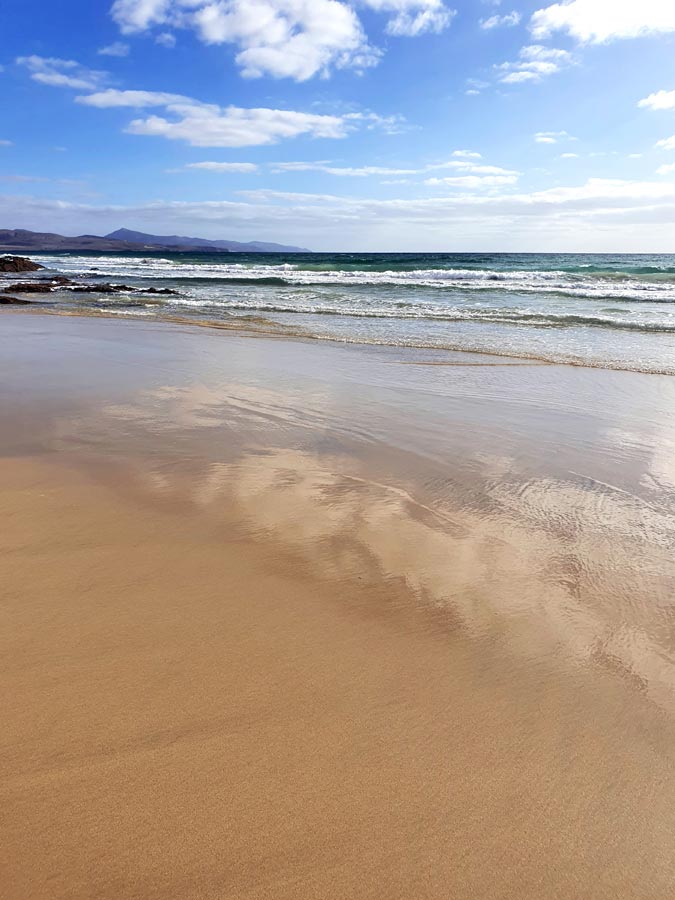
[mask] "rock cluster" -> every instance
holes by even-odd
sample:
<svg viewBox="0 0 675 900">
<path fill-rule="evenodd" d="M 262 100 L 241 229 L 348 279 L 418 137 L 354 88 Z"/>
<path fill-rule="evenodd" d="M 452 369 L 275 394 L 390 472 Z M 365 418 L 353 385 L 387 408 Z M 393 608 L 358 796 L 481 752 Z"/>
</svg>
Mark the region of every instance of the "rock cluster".
<svg viewBox="0 0 675 900">
<path fill-rule="evenodd" d="M 15 273 L 32 271 L 36 271 L 45 268 L 25 257 L 17 256 L 7 255 L 0 257 L 0 272 L 6 272 Z"/>
</svg>

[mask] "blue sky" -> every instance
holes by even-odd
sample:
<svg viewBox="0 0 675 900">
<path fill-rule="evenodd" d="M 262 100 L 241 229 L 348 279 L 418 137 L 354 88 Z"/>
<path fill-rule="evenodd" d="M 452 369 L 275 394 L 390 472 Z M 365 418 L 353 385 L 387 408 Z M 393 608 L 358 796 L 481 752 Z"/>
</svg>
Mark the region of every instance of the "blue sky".
<svg viewBox="0 0 675 900">
<path fill-rule="evenodd" d="M 4 40 L 0 58 L 0 226 L 77 233 L 103 233 L 122 226 L 157 233 L 181 233 L 215 238 L 277 240 L 323 250 L 390 250 L 675 251 L 675 1 L 667 0 L 565 0 L 561 3 L 473 0 L 63 0 L 4 0 L 0 14 Z"/>
</svg>

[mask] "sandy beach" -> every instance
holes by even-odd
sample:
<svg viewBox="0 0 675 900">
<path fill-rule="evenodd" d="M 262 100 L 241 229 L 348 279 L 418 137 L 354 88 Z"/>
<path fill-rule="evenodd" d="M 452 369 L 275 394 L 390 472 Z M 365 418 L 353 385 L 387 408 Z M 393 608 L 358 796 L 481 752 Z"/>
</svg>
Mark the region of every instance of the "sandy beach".
<svg viewBox="0 0 675 900">
<path fill-rule="evenodd" d="M 312 898 L 543 900 L 666 900 L 675 894 L 675 380 L 670 376 L 568 366 L 469 353 L 343 345 L 149 322 L 4 311 L 0 317 L 0 555 L 0 660 L 4 698 L 0 761 L 0 896 L 9 900 Z"/>
</svg>

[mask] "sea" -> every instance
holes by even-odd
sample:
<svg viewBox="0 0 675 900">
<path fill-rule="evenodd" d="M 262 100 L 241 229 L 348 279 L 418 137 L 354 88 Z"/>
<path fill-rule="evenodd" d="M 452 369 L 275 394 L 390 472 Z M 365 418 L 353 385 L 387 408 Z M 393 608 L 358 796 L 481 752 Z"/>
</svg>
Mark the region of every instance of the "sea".
<svg viewBox="0 0 675 900">
<path fill-rule="evenodd" d="M 675 374 L 675 254 L 628 255 L 622 254 L 382 253 L 137 254 L 64 253 L 33 255 L 49 271 L 37 273 L 39 277 L 59 273 L 95 284 L 109 282 L 144 288 L 172 288 L 178 295 L 72 293 L 64 290 L 43 298 L 57 309 L 148 319 L 182 320 L 216 325 L 226 323 L 332 341 L 454 350 L 654 373 Z"/>
</svg>

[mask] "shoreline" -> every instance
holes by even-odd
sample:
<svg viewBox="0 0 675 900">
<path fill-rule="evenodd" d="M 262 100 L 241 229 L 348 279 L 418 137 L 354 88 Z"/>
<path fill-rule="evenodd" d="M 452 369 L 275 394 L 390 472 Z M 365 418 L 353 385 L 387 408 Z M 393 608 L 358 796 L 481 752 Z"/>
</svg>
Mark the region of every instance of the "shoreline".
<svg viewBox="0 0 675 900">
<path fill-rule="evenodd" d="M 463 354 L 519 361 L 523 364 L 573 367 L 648 375 L 675 377 L 675 369 L 640 368 L 606 362 L 602 363 L 588 360 L 576 360 L 567 358 L 551 359 L 543 356 L 505 353 L 484 349 L 474 349 L 458 346 L 444 346 L 428 343 L 389 343 L 307 333 L 297 329 L 267 320 L 269 327 L 257 328 L 250 322 L 226 322 L 222 320 L 196 320 L 192 318 L 166 315 L 153 317 L 121 311 L 48 309 L 44 307 L 32 309 L 23 305 L 19 308 L 0 309 L 0 315 L 17 314 L 109 319 L 205 328 L 210 330 L 262 337 L 326 343 L 349 346 L 390 348 L 399 350 L 422 351 L 450 354 Z M 241 320 L 261 317 L 241 316 Z"/>
<path fill-rule="evenodd" d="M 0 771 L 2 869 L 12 900 L 172 900 L 355 898 L 359 900 L 465 897 L 538 900 L 545 896 L 670 900 L 675 833 L 675 666 L 670 639 L 675 576 L 675 435 L 667 424 L 675 402 L 673 378 L 551 364 L 437 363 L 440 352 L 376 349 L 229 331 L 227 339 L 212 330 L 95 316 L 36 315 L 6 317 L 0 333 L 0 513 L 9 525 L 0 538 L 7 574 L 0 589 L 0 654 L 8 696 Z"/>
</svg>

